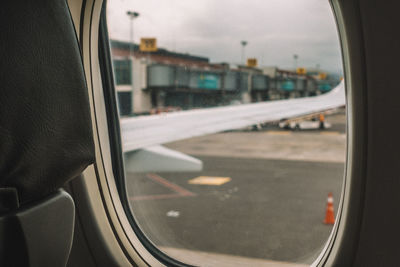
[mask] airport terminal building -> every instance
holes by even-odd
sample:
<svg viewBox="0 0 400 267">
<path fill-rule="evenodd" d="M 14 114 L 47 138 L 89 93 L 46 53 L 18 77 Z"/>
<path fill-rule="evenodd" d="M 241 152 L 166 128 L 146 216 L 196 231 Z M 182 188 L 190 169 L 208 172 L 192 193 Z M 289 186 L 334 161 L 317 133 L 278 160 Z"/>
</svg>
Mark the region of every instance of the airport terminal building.
<svg viewBox="0 0 400 267">
<path fill-rule="evenodd" d="M 280 99 L 316 95 L 329 90 L 334 84 L 321 88 L 321 81 L 310 75 L 283 70 L 276 67 L 251 67 L 243 65 L 232 65 L 225 63 L 210 63 L 209 58 L 170 51 L 160 48 L 152 52 L 143 52 L 136 44 L 132 46 L 127 42 L 111 40 L 111 46 L 114 69 L 114 76 L 121 115 L 144 114 L 155 113 L 174 110 L 187 109 L 266 101 L 272 99 Z"/>
</svg>

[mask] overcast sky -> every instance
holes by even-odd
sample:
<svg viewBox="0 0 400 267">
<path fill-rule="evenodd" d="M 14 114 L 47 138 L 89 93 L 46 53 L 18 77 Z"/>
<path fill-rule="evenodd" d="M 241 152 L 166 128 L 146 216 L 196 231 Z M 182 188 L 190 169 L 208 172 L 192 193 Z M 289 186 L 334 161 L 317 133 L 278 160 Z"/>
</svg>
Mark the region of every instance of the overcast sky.
<svg viewBox="0 0 400 267">
<path fill-rule="evenodd" d="M 241 63 L 241 40 L 246 40 L 248 44 L 245 49 L 245 57 L 256 57 L 260 66 L 278 66 L 282 68 L 294 68 L 293 54 L 299 54 L 298 66 L 315 68 L 318 63 L 322 69 L 338 72 L 342 69 L 339 43 L 336 27 L 331 9 L 328 0 L 108 0 L 108 14 L 109 32 L 112 39 L 129 41 L 129 19 L 126 14 L 126 10 L 139 11 L 140 15 L 134 22 L 134 39 L 137 44 L 142 37 L 157 37 L 158 46 L 178 52 L 208 57 L 213 62 Z"/>
</svg>

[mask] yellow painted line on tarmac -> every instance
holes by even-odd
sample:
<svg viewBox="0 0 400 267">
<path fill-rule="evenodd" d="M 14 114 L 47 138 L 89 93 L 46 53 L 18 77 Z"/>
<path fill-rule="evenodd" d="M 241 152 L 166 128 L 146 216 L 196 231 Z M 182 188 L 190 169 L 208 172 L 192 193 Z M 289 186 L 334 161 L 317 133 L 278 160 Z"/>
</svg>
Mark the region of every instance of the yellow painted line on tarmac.
<svg viewBox="0 0 400 267">
<path fill-rule="evenodd" d="M 212 185 L 219 186 L 228 182 L 232 180 L 231 179 L 230 177 L 222 177 L 204 176 L 199 176 L 188 181 L 189 184 L 206 185 Z"/>
<path fill-rule="evenodd" d="M 334 131 L 323 131 L 319 133 L 322 135 L 340 135 L 340 132 Z"/>
<path fill-rule="evenodd" d="M 290 131 L 268 131 L 267 134 L 274 135 L 290 135 L 293 133 Z"/>
</svg>

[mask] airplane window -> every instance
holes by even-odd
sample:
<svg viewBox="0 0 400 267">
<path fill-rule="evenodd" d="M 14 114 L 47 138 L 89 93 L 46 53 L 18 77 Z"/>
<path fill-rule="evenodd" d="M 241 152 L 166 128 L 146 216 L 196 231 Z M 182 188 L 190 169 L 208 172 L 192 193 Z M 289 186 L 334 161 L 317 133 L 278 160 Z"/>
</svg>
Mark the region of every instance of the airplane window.
<svg viewBox="0 0 400 267">
<path fill-rule="evenodd" d="M 133 217 L 147 240 L 164 253 L 187 264 L 219 266 L 225 264 L 257 266 L 270 266 L 284 263 L 288 266 L 306 266 L 315 260 L 328 238 L 336 218 L 345 164 L 346 118 L 341 52 L 334 18 L 328 1 L 310 0 L 227 0 L 145 1 L 109 0 L 107 16 L 116 92 L 119 108 L 127 194 Z"/>
</svg>

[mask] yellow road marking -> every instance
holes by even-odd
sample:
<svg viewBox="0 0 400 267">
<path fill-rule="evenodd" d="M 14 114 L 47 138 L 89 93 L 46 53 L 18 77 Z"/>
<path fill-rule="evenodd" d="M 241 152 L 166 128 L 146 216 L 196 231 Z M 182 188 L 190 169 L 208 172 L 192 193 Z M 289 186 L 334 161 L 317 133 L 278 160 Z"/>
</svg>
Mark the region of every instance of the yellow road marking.
<svg viewBox="0 0 400 267">
<path fill-rule="evenodd" d="M 340 135 L 340 132 L 334 131 L 323 131 L 319 133 L 322 135 Z"/>
<path fill-rule="evenodd" d="M 289 131 L 268 131 L 267 134 L 274 135 L 290 135 L 293 133 Z"/>
<path fill-rule="evenodd" d="M 226 183 L 232 180 L 231 179 L 230 177 L 222 177 L 204 176 L 199 176 L 188 181 L 189 184 L 208 185 L 213 185 L 218 186 Z"/>
</svg>

